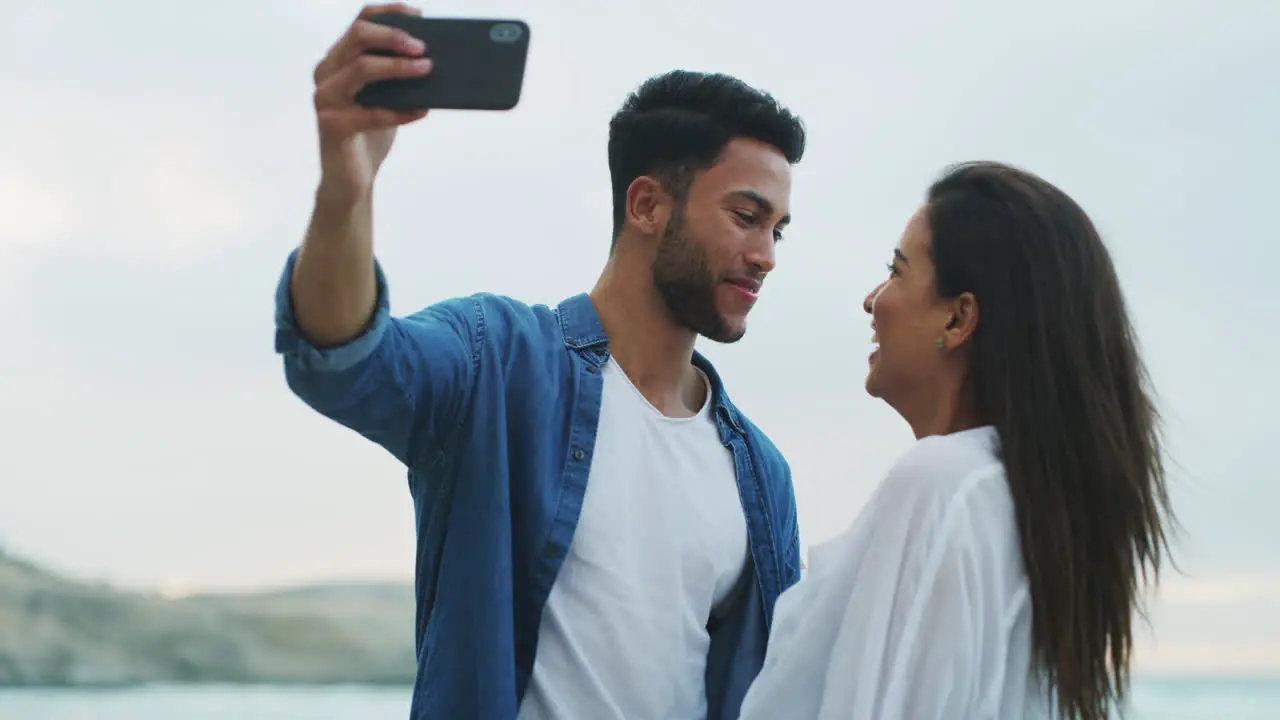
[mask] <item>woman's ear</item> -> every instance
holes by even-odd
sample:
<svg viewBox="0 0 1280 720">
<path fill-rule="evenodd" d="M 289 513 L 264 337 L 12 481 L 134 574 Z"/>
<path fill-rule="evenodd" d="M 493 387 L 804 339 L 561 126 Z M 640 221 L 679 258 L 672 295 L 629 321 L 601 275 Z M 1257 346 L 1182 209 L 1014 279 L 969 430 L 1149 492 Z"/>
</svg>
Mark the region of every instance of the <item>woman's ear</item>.
<svg viewBox="0 0 1280 720">
<path fill-rule="evenodd" d="M 944 331 L 945 342 L 947 347 L 956 348 L 966 343 L 976 330 L 979 320 L 979 307 L 975 296 L 971 292 L 966 292 L 951 301 L 951 315 Z"/>
</svg>

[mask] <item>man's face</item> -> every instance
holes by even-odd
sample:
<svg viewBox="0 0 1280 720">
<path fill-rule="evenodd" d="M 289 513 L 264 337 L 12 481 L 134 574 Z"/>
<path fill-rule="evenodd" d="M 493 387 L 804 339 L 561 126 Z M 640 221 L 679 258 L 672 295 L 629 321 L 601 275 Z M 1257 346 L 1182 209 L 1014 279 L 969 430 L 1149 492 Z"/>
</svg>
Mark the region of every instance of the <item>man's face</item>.
<svg viewBox="0 0 1280 720">
<path fill-rule="evenodd" d="M 746 329 L 746 317 L 756 301 L 765 277 L 775 266 L 775 246 L 790 218 L 789 209 L 791 167 L 781 152 L 769 145 L 754 140 L 736 139 L 729 144 L 718 164 L 696 176 L 688 189 L 685 202 L 674 209 L 657 251 L 653 266 L 653 283 L 676 320 L 685 327 L 716 342 L 731 343 L 742 338 Z"/>
</svg>

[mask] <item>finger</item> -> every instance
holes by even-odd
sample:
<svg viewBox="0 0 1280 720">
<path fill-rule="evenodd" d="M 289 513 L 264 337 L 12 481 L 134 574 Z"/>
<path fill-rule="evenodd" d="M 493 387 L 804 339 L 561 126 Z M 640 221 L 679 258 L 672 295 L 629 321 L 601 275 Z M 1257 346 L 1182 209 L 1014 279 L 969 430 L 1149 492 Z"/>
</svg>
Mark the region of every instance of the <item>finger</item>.
<svg viewBox="0 0 1280 720">
<path fill-rule="evenodd" d="M 367 20 L 378 15 L 389 14 L 398 14 L 416 16 L 421 16 L 421 10 L 415 7 L 401 3 L 389 3 L 385 4 L 371 4 L 364 7 L 357 16 L 357 20 Z"/>
<path fill-rule="evenodd" d="M 317 87 L 315 95 L 315 105 L 317 109 L 341 108 L 352 105 L 355 96 L 359 90 L 369 83 L 387 79 L 420 77 L 429 73 L 432 68 L 432 60 L 428 58 L 385 57 L 372 55 L 363 55 L 336 74 L 322 81 Z"/>
<path fill-rule="evenodd" d="M 426 49 L 425 44 L 419 39 L 402 30 L 372 22 L 361 20 L 352 25 L 344 36 L 333 47 L 327 55 L 315 69 L 314 79 L 317 84 L 339 72 L 345 67 L 370 51 L 388 51 L 393 54 L 414 57 L 422 56 Z"/>
</svg>

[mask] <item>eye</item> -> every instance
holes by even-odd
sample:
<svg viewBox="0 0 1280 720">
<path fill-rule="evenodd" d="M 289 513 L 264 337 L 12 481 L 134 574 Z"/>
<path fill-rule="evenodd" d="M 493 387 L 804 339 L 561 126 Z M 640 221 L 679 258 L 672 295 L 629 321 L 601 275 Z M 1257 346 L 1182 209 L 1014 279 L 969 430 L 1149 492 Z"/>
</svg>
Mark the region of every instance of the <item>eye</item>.
<svg viewBox="0 0 1280 720">
<path fill-rule="evenodd" d="M 898 273 L 896 266 L 894 263 L 891 262 L 886 264 L 888 270 L 891 277 L 897 275 Z"/>
<path fill-rule="evenodd" d="M 732 213 L 739 224 L 748 228 L 759 224 L 761 220 L 760 216 L 752 212 L 744 210 L 733 210 Z M 773 229 L 772 233 L 775 243 L 783 240 L 783 228 L 779 227 Z"/>
</svg>

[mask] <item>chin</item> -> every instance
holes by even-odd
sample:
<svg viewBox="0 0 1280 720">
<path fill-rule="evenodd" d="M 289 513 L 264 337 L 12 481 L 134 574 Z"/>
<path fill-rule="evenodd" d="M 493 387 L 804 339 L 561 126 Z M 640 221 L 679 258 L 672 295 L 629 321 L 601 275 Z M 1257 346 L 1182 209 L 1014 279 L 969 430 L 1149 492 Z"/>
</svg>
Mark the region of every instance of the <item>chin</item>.
<svg viewBox="0 0 1280 720">
<path fill-rule="evenodd" d="M 877 399 L 882 399 L 882 395 L 878 385 L 875 372 L 873 367 L 868 373 L 864 382 L 864 388 L 868 395 Z"/>
<path fill-rule="evenodd" d="M 718 312 L 719 320 L 717 327 L 701 329 L 698 334 L 714 342 L 725 344 L 735 343 L 743 338 L 746 332 L 746 317 L 742 315 L 735 315 Z"/>
<path fill-rule="evenodd" d="M 737 342 L 745 336 L 746 330 L 746 326 L 741 324 L 737 325 L 726 324 L 720 328 L 718 332 L 714 333 L 700 333 L 705 337 L 715 342 L 723 344 L 732 344 Z"/>
</svg>

